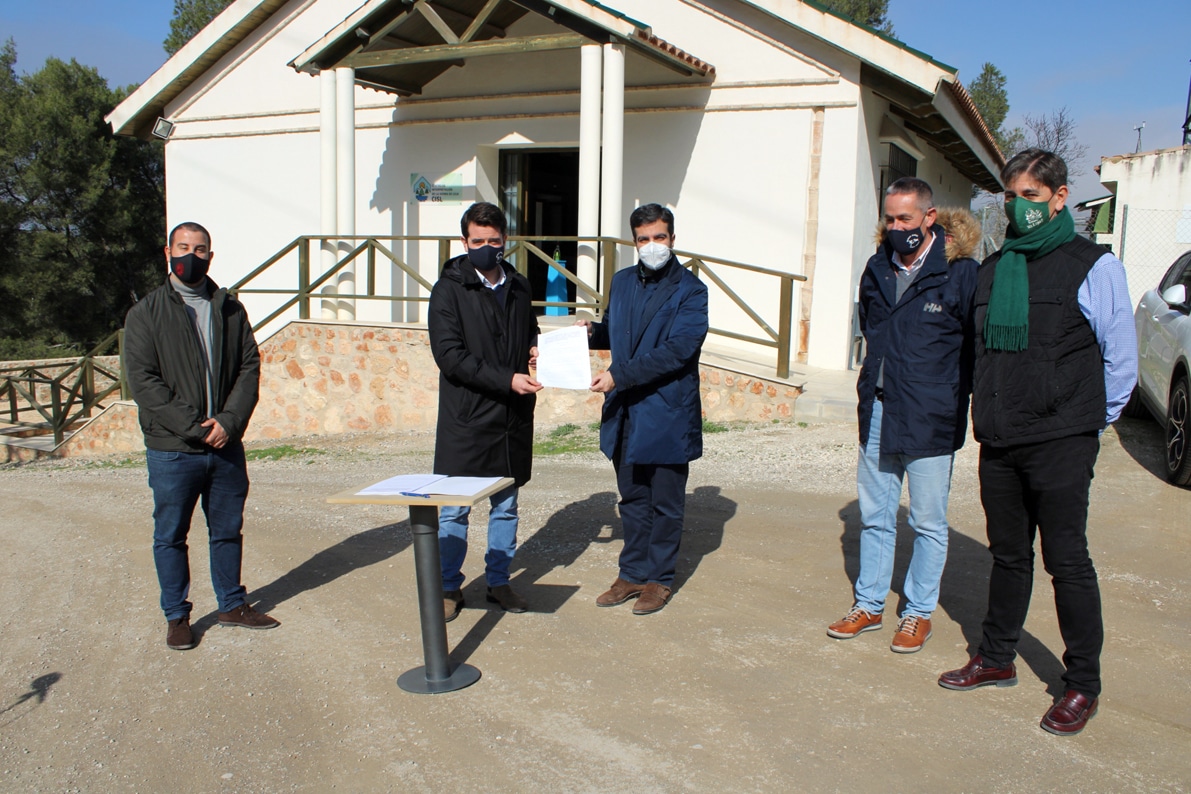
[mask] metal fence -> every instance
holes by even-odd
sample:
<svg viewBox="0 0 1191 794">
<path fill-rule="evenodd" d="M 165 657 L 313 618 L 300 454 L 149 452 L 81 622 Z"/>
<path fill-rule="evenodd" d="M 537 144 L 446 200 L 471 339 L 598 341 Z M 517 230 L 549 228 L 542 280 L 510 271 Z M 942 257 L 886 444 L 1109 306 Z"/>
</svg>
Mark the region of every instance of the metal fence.
<svg viewBox="0 0 1191 794">
<path fill-rule="evenodd" d="M 1134 306 L 1147 290 L 1154 289 L 1174 261 L 1191 248 L 1191 210 L 1134 208 L 1127 204 L 1122 209 L 1117 255 L 1125 265 L 1132 301 Z"/>
</svg>

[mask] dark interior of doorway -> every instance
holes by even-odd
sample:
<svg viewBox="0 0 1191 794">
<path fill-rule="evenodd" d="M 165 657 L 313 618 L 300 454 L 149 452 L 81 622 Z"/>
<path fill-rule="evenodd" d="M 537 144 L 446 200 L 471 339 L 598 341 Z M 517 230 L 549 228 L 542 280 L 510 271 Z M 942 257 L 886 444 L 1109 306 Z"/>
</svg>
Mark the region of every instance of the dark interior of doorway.
<svg viewBox="0 0 1191 794">
<path fill-rule="evenodd" d="M 502 207 L 508 217 L 511 235 L 542 236 L 548 238 L 535 244 L 549 256 L 556 252 L 571 273 L 576 271 L 577 243 L 549 239 L 555 237 L 573 237 L 577 235 L 578 189 L 578 149 L 517 149 L 501 151 L 500 171 Z M 547 300 L 549 266 L 536 257 L 526 256 L 527 274 L 535 301 Z M 568 280 L 565 284 L 565 301 L 575 302 L 575 287 Z M 550 313 L 570 314 L 568 309 L 554 309 Z M 539 315 L 548 311 L 544 308 L 537 308 Z"/>
</svg>

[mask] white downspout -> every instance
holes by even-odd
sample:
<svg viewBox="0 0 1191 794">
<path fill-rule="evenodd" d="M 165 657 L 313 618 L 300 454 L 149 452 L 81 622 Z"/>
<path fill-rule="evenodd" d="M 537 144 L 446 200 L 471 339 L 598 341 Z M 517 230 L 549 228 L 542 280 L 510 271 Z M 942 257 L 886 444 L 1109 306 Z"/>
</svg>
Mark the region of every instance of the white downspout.
<svg viewBox="0 0 1191 794">
<path fill-rule="evenodd" d="M 349 236 L 356 234 L 355 189 L 355 95 L 354 69 L 350 67 L 335 68 L 336 88 L 337 164 L 337 234 Z M 341 295 L 356 294 L 355 266 L 353 261 L 340 271 L 336 291 Z M 338 320 L 355 320 L 355 299 L 348 298 L 338 300 Z M 345 253 L 354 248 L 357 243 L 349 240 L 341 242 L 341 250 Z"/>
<path fill-rule="evenodd" d="M 599 235 L 600 191 L 600 166 L 602 54 L 601 44 L 590 44 L 581 47 L 581 86 L 580 109 L 578 220 L 577 228 L 579 237 L 595 237 Z M 582 281 L 598 289 L 600 285 L 598 279 L 597 251 L 595 243 L 579 243 L 576 275 Z M 576 302 L 593 302 L 592 298 L 579 290 L 576 295 Z"/>
</svg>

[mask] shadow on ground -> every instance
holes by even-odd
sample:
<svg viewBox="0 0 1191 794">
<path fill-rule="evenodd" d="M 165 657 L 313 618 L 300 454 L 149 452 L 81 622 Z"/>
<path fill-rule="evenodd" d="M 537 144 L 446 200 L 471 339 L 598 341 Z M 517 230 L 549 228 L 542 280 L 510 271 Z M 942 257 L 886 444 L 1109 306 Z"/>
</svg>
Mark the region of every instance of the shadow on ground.
<svg viewBox="0 0 1191 794">
<path fill-rule="evenodd" d="M 1121 447 L 1139 464 L 1147 471 L 1162 481 L 1166 482 L 1165 461 L 1165 428 L 1150 417 L 1145 418 L 1121 418 L 1113 426 L 1120 440 Z"/>
<path fill-rule="evenodd" d="M 952 529 L 949 533 L 947 560 L 940 587 L 939 607 L 961 627 L 970 656 L 976 654 L 982 635 L 982 625 L 987 605 L 988 583 L 993 559 L 986 545 Z M 1017 648 L 1020 663 L 1027 665 L 1047 686 L 1047 692 L 1057 698 L 1065 689 L 1062 678 L 1065 669 L 1059 658 L 1030 632 L 1024 629 Z M 844 526 L 840 541 L 845 570 L 853 586 L 859 574 L 859 549 L 861 525 L 857 500 L 853 500 L 838 512 Z M 903 505 L 898 512 L 898 535 L 891 589 L 897 597 L 897 616 L 905 607 L 904 582 L 913 546 L 914 534 L 908 523 L 908 511 Z M 1053 592 L 1049 590 L 1033 594 L 1039 598 L 1053 597 Z M 967 659 L 956 659 L 953 667 L 959 668 Z M 892 617 L 887 602 L 886 615 Z"/>
<path fill-rule="evenodd" d="M 249 602 L 258 611 L 268 613 L 280 604 L 305 592 L 320 587 L 356 570 L 385 561 L 411 546 L 412 538 L 409 520 L 373 528 L 348 537 L 336 544 L 323 550 L 267 585 L 249 593 Z M 197 640 L 201 640 L 201 634 L 216 624 L 218 611 L 212 611 L 191 624 Z"/>
</svg>

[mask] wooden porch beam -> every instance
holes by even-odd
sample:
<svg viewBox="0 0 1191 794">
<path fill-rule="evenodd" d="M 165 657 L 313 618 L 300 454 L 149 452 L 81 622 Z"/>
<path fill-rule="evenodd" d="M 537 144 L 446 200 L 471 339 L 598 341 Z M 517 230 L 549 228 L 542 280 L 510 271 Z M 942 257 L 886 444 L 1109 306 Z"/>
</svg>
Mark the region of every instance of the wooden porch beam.
<svg viewBox="0 0 1191 794">
<path fill-rule="evenodd" d="M 460 39 L 438 13 L 426 0 L 415 0 L 414 9 L 420 13 L 443 39 L 448 44 L 456 44 L 460 43 Z"/>
<path fill-rule="evenodd" d="M 587 37 L 576 34 L 558 34 L 483 41 L 357 53 L 344 59 L 339 65 L 362 68 L 460 60 L 465 58 L 509 54 L 518 54 L 569 49 L 576 49 L 589 42 Z"/>
<path fill-rule="evenodd" d="M 460 39 L 461 42 L 471 42 L 484 26 L 491 15 L 503 0 L 488 0 L 488 1 L 464 32 Z"/>
</svg>

